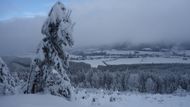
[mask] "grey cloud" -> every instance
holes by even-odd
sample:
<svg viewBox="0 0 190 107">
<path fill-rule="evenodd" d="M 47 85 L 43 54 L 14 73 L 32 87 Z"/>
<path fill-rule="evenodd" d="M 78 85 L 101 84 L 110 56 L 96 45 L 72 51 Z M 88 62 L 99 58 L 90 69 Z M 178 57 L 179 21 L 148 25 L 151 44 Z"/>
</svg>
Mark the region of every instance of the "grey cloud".
<svg viewBox="0 0 190 107">
<path fill-rule="evenodd" d="M 74 34 L 75 46 L 84 46 L 99 45 L 115 43 L 120 42 L 129 41 L 133 43 L 152 42 L 158 41 L 173 42 L 180 42 L 190 40 L 190 10 L 190 0 L 90 0 L 86 0 L 82 2 L 77 2 L 73 0 L 66 6 L 72 9 L 72 18 L 76 23 L 74 30 Z M 0 32 L 1 36 L 0 43 L 0 47 L 1 51 L 0 54 L 5 53 L 17 51 L 30 51 L 36 47 L 42 37 L 40 32 L 44 17 L 36 17 L 34 18 L 30 18 L 16 19 L 12 21 L 8 22 L 0 22 Z M 4 52 L 1 50 L 5 50 Z"/>
<path fill-rule="evenodd" d="M 15 19 L 2 22 L 0 22 L 0 55 L 18 55 L 22 54 L 29 53 L 35 49 L 39 42 L 42 37 L 41 32 L 41 28 L 43 21 L 44 23 L 44 18 L 42 17 L 37 17 L 33 18 L 27 18 Z"/>
<path fill-rule="evenodd" d="M 189 8 L 190 1 L 186 0 L 99 0 L 93 1 L 93 0 L 83 5 L 75 5 L 73 10 L 74 16 L 77 21 L 76 33 L 76 37 L 85 38 L 89 39 L 76 39 L 84 43 L 88 42 L 94 44 L 98 43 L 100 44 L 116 42 L 123 41 L 142 42 L 159 41 L 167 40 L 168 41 L 181 41 L 189 39 L 190 30 L 188 30 L 190 27 L 190 6 Z"/>
</svg>

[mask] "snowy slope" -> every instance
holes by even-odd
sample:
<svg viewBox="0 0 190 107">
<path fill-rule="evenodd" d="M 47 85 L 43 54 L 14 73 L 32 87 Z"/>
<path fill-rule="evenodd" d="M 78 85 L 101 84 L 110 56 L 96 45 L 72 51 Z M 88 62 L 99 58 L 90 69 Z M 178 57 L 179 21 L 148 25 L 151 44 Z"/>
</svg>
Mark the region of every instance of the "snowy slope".
<svg viewBox="0 0 190 107">
<path fill-rule="evenodd" d="M 77 104 L 69 102 L 64 99 L 63 98 L 50 95 L 15 95 L 13 96 L 0 96 L 0 106 L 3 107 L 64 107 L 62 106 L 67 107 L 76 107 Z"/>
<path fill-rule="evenodd" d="M 135 92 L 116 92 L 118 91 L 113 92 L 111 91 L 95 90 L 91 89 L 93 90 L 83 90 L 79 92 L 80 93 L 76 95 L 77 99 L 77 102 L 82 103 L 89 106 L 94 105 L 101 107 L 189 107 L 190 102 L 190 95 L 187 93 L 180 90 L 173 94 L 151 94 L 143 94 Z M 93 102 L 93 100 L 94 99 L 97 101 Z"/>
<path fill-rule="evenodd" d="M 72 102 L 67 101 L 63 98 L 55 96 L 49 95 L 24 95 L 4 96 L 0 96 L 0 101 L 1 107 L 189 107 L 190 103 L 190 95 L 186 93 L 187 94 L 177 94 L 173 95 L 169 94 L 170 95 L 150 94 L 145 94 L 126 92 L 127 93 L 112 92 L 114 93 L 109 92 L 105 92 L 100 90 L 96 91 L 92 90 L 91 92 L 82 90 L 78 92 Z"/>
</svg>

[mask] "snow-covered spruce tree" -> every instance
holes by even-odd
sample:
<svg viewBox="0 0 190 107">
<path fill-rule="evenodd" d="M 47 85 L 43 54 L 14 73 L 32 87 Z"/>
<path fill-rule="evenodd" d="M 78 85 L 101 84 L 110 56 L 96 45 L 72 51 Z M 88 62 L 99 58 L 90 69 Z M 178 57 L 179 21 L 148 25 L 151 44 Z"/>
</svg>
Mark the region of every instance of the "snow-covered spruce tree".
<svg viewBox="0 0 190 107">
<path fill-rule="evenodd" d="M 71 11 L 66 9 L 64 5 L 60 2 L 56 2 L 50 11 L 47 19 L 42 27 L 42 32 L 45 36 L 39 46 L 37 50 L 36 56 L 33 60 L 32 64 L 31 65 L 31 72 L 29 78 L 27 92 L 30 93 L 36 93 L 43 92 L 58 96 L 62 96 L 68 99 L 70 99 L 72 94 L 72 87 L 70 83 L 70 79 L 68 77 L 66 73 L 68 66 L 68 60 L 69 56 L 64 50 L 66 46 L 73 46 L 72 31 L 74 25 L 71 20 L 70 17 Z"/>
<path fill-rule="evenodd" d="M 1 58 L 0 59 L 0 95 L 8 95 L 15 94 L 15 83 L 14 79 L 10 73 L 9 70 L 7 66 Z"/>
</svg>

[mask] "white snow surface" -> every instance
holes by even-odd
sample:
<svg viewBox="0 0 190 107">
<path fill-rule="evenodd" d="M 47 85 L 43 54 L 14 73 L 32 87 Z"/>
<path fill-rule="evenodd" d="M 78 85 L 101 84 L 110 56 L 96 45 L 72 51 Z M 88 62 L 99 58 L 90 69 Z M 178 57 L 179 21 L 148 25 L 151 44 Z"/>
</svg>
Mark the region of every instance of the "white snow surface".
<svg viewBox="0 0 190 107">
<path fill-rule="evenodd" d="M 184 60 L 181 58 L 175 57 L 177 58 L 172 58 L 156 57 L 148 57 L 146 58 L 116 58 L 118 59 L 110 58 L 95 59 L 91 60 L 90 59 L 88 60 L 73 60 L 71 61 L 78 62 L 82 62 L 90 64 L 93 67 L 97 67 L 99 65 L 106 65 L 102 62 L 105 61 L 107 64 L 112 65 L 127 64 L 158 64 L 173 63 L 177 63 L 190 64 L 190 59 Z"/>
<path fill-rule="evenodd" d="M 190 94 L 186 93 L 162 95 L 158 94 L 143 94 L 132 92 L 121 92 L 123 93 L 117 92 L 106 92 L 101 90 L 95 91 L 93 90 L 89 91 L 83 90 L 77 92 L 73 100 L 72 101 L 68 101 L 61 97 L 54 96 L 50 95 L 44 95 L 36 94 L 22 95 L 4 96 L 0 96 L 0 106 L 3 107 L 189 107 L 190 103 Z"/>
<path fill-rule="evenodd" d="M 146 58 L 128 58 L 118 59 L 113 61 L 109 61 L 106 63 L 115 65 L 122 64 L 150 64 L 154 63 L 153 64 L 172 63 L 190 63 L 190 60 L 184 60 L 181 58 L 170 58 L 156 57 L 150 57 Z"/>
<path fill-rule="evenodd" d="M 190 64 L 190 50 L 176 50 L 175 52 L 171 51 L 144 51 L 126 50 L 117 50 L 114 49 L 110 50 L 106 50 L 102 51 L 98 50 L 88 50 L 83 52 L 86 53 L 91 54 L 95 53 L 99 53 L 103 52 L 107 54 L 105 55 L 99 55 L 87 56 L 84 58 L 79 57 L 81 56 L 70 56 L 73 58 L 76 58 L 72 60 L 72 61 L 77 62 L 82 62 L 90 64 L 92 67 L 96 67 L 99 65 L 110 65 L 129 64 L 162 64 L 181 63 Z M 78 60 L 77 58 L 78 57 Z"/>
<path fill-rule="evenodd" d="M 97 67 L 99 65 L 104 65 L 102 61 L 107 60 L 105 59 L 95 59 L 93 60 L 73 60 L 71 61 L 78 62 L 82 62 L 90 64 L 92 67 Z"/>
<path fill-rule="evenodd" d="M 3 107 L 64 107 L 62 106 L 67 107 L 76 107 L 76 104 L 74 103 L 69 102 L 64 99 L 63 98 L 50 95 L 34 95 L 36 94 L 32 95 L 33 94 L 29 95 L 22 95 L 6 96 L 1 96 L 0 99 L 0 106 Z"/>
</svg>

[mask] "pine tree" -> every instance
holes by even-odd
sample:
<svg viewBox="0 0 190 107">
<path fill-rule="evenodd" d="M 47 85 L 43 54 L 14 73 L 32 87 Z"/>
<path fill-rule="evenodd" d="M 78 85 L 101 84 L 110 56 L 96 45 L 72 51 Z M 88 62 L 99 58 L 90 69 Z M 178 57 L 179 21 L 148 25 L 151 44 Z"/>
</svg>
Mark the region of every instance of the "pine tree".
<svg viewBox="0 0 190 107">
<path fill-rule="evenodd" d="M 14 79 L 10 73 L 8 67 L 7 66 L 1 58 L 0 59 L 0 95 L 8 95 L 16 93 L 15 92 L 15 83 Z"/>
<path fill-rule="evenodd" d="M 32 64 L 31 65 L 31 72 L 29 78 L 27 92 L 32 93 L 46 92 L 58 96 L 62 96 L 69 99 L 71 98 L 72 91 L 72 87 L 70 83 L 70 80 L 67 75 L 66 72 L 68 68 L 68 61 L 69 55 L 64 51 L 65 47 L 74 45 L 73 44 L 72 34 L 72 30 L 74 25 L 71 20 L 70 17 L 71 11 L 66 9 L 64 5 L 60 2 L 57 2 L 52 8 L 49 13 L 47 20 L 45 22 L 42 27 L 42 32 L 45 36 L 39 46 L 37 50 L 36 56 L 33 60 Z"/>
</svg>

